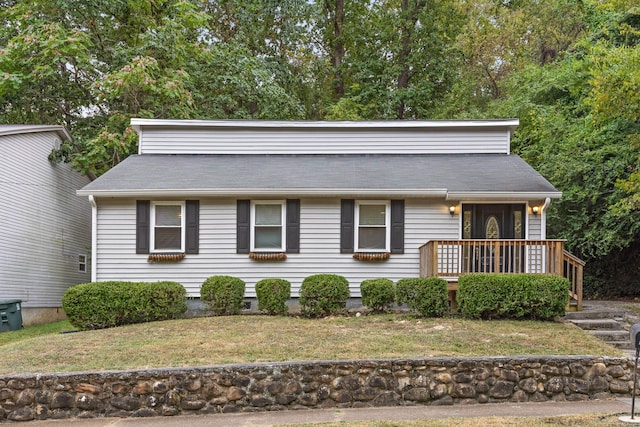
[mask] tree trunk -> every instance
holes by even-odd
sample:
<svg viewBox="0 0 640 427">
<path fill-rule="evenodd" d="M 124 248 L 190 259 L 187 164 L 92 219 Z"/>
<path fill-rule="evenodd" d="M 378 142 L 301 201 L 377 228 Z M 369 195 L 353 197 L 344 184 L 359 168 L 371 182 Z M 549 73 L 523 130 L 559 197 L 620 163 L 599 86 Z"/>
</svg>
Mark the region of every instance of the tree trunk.
<svg viewBox="0 0 640 427">
<path fill-rule="evenodd" d="M 408 88 L 411 75 L 410 63 L 409 59 L 413 46 L 413 32 L 418 20 L 418 11 L 422 8 L 426 7 L 426 1 L 417 1 L 412 5 L 410 0 L 401 0 L 401 13 L 400 38 L 401 46 L 398 58 L 398 63 L 401 68 L 397 79 L 396 90 L 401 91 Z M 401 96 L 398 101 L 396 119 L 405 119 L 406 104 Z"/>
<path fill-rule="evenodd" d="M 343 30 L 345 15 L 345 5 L 344 0 L 326 0 L 325 3 L 327 11 L 331 19 L 333 34 L 331 50 L 331 61 L 334 71 L 333 89 L 335 98 L 339 99 L 344 96 L 345 90 L 345 85 L 342 65 L 345 52 L 345 47 L 343 35 Z"/>
</svg>

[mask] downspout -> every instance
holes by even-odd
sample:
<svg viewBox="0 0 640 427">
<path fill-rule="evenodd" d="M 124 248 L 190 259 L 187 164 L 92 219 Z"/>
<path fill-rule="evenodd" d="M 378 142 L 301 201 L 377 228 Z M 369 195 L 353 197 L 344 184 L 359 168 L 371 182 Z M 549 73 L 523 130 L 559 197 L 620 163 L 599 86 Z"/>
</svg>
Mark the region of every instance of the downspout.
<svg viewBox="0 0 640 427">
<path fill-rule="evenodd" d="M 551 198 L 547 197 L 543 206 L 541 210 L 541 240 L 546 240 L 546 213 L 547 209 L 550 204 Z"/>
<path fill-rule="evenodd" d="M 91 229 L 92 227 L 91 246 L 91 281 L 96 283 L 97 279 L 97 245 L 97 204 L 95 200 L 93 195 L 89 195 L 88 198 L 91 206 L 92 212 L 92 222 Z"/>
</svg>

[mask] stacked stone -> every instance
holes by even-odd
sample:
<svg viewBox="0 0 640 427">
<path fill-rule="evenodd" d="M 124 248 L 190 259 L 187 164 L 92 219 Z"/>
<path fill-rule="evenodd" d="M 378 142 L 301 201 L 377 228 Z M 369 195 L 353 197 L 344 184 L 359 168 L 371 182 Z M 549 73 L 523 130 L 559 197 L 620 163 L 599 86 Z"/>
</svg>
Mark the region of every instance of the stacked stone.
<svg viewBox="0 0 640 427">
<path fill-rule="evenodd" d="M 570 357 L 496 357 L 492 358 L 428 358 L 424 359 L 291 362 L 176 369 L 161 369 L 138 371 L 0 376 L 0 420 L 25 421 L 31 420 L 103 417 L 141 417 L 319 408 L 353 408 L 410 405 L 444 405 L 508 402 L 574 401 L 609 398 L 616 395 L 630 396 L 633 386 L 632 380 L 633 360 L 624 358 Z"/>
</svg>

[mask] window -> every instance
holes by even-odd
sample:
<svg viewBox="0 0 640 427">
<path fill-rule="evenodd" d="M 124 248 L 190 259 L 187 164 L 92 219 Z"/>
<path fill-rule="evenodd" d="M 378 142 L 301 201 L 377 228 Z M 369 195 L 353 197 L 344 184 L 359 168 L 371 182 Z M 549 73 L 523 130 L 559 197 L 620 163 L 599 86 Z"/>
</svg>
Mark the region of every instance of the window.
<svg viewBox="0 0 640 427">
<path fill-rule="evenodd" d="M 182 252 L 184 247 L 184 203 L 180 202 L 153 202 L 151 216 L 151 252 Z"/>
<path fill-rule="evenodd" d="M 78 255 L 78 271 L 81 272 L 87 272 L 87 256 L 85 255 Z"/>
<path fill-rule="evenodd" d="M 284 223 L 285 223 L 285 201 L 258 201 L 252 203 L 252 239 L 251 243 L 252 251 L 284 251 L 285 231 Z"/>
<path fill-rule="evenodd" d="M 366 202 L 356 202 L 356 230 L 355 243 L 356 251 L 368 251 L 372 252 L 383 251 L 389 251 L 390 230 L 389 223 L 389 202 L 382 202 L 366 201 Z"/>
<path fill-rule="evenodd" d="M 285 201 L 237 200 L 237 253 L 276 252 L 300 253 L 300 199 L 288 199 Z"/>
<path fill-rule="evenodd" d="M 168 202 L 152 202 L 148 200 L 136 200 L 136 254 L 144 254 L 164 252 L 192 254 L 199 254 L 199 221 L 200 204 L 198 200 L 192 200 Z"/>
<path fill-rule="evenodd" d="M 340 236 L 340 253 L 367 252 L 383 252 L 395 254 L 404 254 L 404 227 L 405 205 L 404 200 L 366 201 L 356 201 L 352 199 L 342 199 L 340 219 L 341 223 Z"/>
</svg>

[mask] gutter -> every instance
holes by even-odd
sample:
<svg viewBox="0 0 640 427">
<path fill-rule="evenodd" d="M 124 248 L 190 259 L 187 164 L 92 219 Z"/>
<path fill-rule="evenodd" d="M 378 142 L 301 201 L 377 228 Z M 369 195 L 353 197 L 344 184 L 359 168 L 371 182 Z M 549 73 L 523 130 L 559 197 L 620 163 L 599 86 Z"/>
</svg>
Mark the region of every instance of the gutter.
<svg viewBox="0 0 640 427">
<path fill-rule="evenodd" d="M 75 192 L 80 196 L 133 198 L 134 197 L 182 198 L 191 197 L 278 197 L 295 195 L 302 197 L 382 197 L 386 196 L 416 198 L 443 198 L 447 200 L 467 200 L 471 201 L 486 200 L 507 200 L 540 199 L 551 198 L 556 199 L 561 197 L 562 192 L 526 192 L 504 191 L 457 191 L 451 192 L 444 188 L 424 189 L 409 188 L 405 189 L 381 188 L 374 189 L 346 188 L 268 188 L 217 189 L 205 188 L 197 189 L 134 189 L 106 190 L 82 189 Z"/>
<path fill-rule="evenodd" d="M 546 239 L 546 212 L 551 200 L 547 197 L 544 204 L 542 208 L 541 217 L 541 239 L 544 240 Z"/>
<path fill-rule="evenodd" d="M 446 199 L 449 200 L 468 200 L 472 201 L 493 200 L 521 200 L 525 199 L 529 200 L 538 199 L 546 199 L 548 202 L 551 198 L 558 199 L 562 196 L 562 192 L 520 192 L 482 191 L 457 191 L 455 192 L 447 192 Z"/>
<path fill-rule="evenodd" d="M 179 198 L 217 196 L 221 197 L 238 196 L 267 197 L 298 196 L 321 197 L 352 197 L 356 198 L 364 196 L 374 197 L 381 197 L 386 195 L 399 197 L 403 196 L 411 198 L 418 197 L 447 197 L 447 189 L 363 189 L 353 188 L 337 189 L 325 188 L 311 189 L 289 188 L 279 188 L 277 189 L 190 189 L 186 190 L 170 189 L 160 189 L 146 190 L 142 189 L 120 190 L 78 190 L 77 194 L 81 196 L 124 197 L 175 197 Z"/>
<path fill-rule="evenodd" d="M 93 195 L 89 195 L 88 198 L 92 211 L 92 226 L 91 247 L 91 281 L 96 283 L 97 279 L 97 258 L 96 254 L 97 250 L 97 204 Z"/>
</svg>

